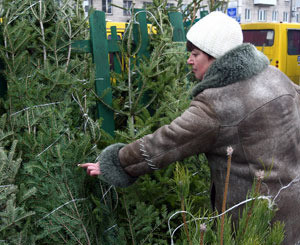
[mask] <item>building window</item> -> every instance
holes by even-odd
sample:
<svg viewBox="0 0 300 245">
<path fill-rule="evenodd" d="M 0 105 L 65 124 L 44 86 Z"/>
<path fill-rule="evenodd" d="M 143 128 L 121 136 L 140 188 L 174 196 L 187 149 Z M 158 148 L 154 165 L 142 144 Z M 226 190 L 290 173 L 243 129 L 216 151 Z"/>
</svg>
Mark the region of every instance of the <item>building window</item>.
<svg viewBox="0 0 300 245">
<path fill-rule="evenodd" d="M 145 9 L 150 6 L 154 4 L 151 2 L 143 2 L 143 8 Z"/>
<path fill-rule="evenodd" d="M 102 0 L 102 11 L 103 11 L 110 14 L 112 13 L 112 8 L 111 6 L 112 0 Z"/>
<path fill-rule="evenodd" d="M 283 12 L 283 22 L 288 22 L 288 12 Z"/>
<path fill-rule="evenodd" d="M 245 9 L 245 21 L 250 21 L 251 19 L 251 10 L 249 9 Z"/>
<path fill-rule="evenodd" d="M 272 21 L 275 21 L 273 22 L 278 21 L 278 11 L 274 10 L 272 13 Z"/>
<path fill-rule="evenodd" d="M 167 9 L 169 9 L 173 7 L 174 7 L 174 3 L 167 3 L 166 6 Z"/>
<path fill-rule="evenodd" d="M 183 12 L 187 9 L 188 5 L 189 4 L 182 4 L 181 7 L 181 11 Z"/>
<path fill-rule="evenodd" d="M 261 8 L 258 12 L 258 21 L 266 21 L 266 12 L 268 11 L 264 10 L 261 10 Z"/>
<path fill-rule="evenodd" d="M 126 16 L 130 15 L 130 10 L 132 5 L 132 1 L 124 0 L 123 1 L 123 9 L 124 7 L 123 11 L 123 15 Z"/>
<path fill-rule="evenodd" d="M 298 12 L 296 15 L 296 22 L 299 23 L 300 23 L 300 14 Z"/>
<path fill-rule="evenodd" d="M 84 0 L 82 4 L 83 4 L 83 6 L 85 17 L 89 16 L 88 15 L 89 10 L 90 8 L 90 4 L 89 0 Z"/>
</svg>

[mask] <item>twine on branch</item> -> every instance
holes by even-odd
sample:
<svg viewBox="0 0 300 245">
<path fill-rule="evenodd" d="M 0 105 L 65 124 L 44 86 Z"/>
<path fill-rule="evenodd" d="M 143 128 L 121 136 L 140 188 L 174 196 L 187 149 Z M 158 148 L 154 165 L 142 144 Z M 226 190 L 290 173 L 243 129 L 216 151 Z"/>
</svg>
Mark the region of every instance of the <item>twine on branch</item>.
<svg viewBox="0 0 300 245">
<path fill-rule="evenodd" d="M 46 215 L 40 219 L 35 223 L 37 223 L 42 220 L 46 218 L 54 213 L 63 207 L 73 202 L 79 201 L 83 201 L 87 199 L 88 198 L 81 198 L 77 199 L 73 199 L 61 205 Z"/>
<path fill-rule="evenodd" d="M 60 138 L 64 136 L 65 133 L 69 131 L 69 129 L 66 129 L 64 133 L 63 133 L 51 144 L 45 149 L 36 156 L 38 157 L 44 153 L 46 151 L 51 148 L 54 144 L 58 142 Z"/>
<path fill-rule="evenodd" d="M 79 97 L 77 100 L 75 97 L 73 93 L 72 92 L 72 97 L 74 101 L 78 104 L 79 107 L 81 112 L 84 119 L 84 130 L 86 133 L 86 129 L 88 124 L 89 123 L 91 130 L 93 136 L 95 137 L 96 133 L 94 124 L 95 125 L 99 128 L 98 124 L 95 124 L 93 120 L 88 116 L 88 109 L 85 108 L 86 106 L 87 105 L 83 106 L 79 100 Z M 84 100 L 85 98 L 85 101 L 87 96 L 86 93 L 83 97 Z M 103 79 L 101 78 L 100 78 L 98 79 Z"/>
<path fill-rule="evenodd" d="M 24 111 L 26 111 L 30 109 L 38 108 L 39 107 L 43 107 L 47 106 L 54 105 L 62 103 L 63 102 L 54 102 L 45 104 L 37 105 L 31 107 L 27 107 L 23 109 L 22 110 L 11 114 L 11 116 L 13 116 L 18 114 Z"/>
<path fill-rule="evenodd" d="M 14 20 L 16 20 L 19 16 L 20 18 L 20 15 L 24 14 L 26 11 L 34 6 L 39 3 L 39 1 L 35 3 L 26 8 L 24 11 L 19 14 L 17 14 L 15 18 L 11 19 L 8 23 L 9 26 Z"/>
<path fill-rule="evenodd" d="M 101 202 L 110 190 L 110 189 L 115 186 L 111 185 L 108 189 L 103 195 L 100 201 Z"/>
<path fill-rule="evenodd" d="M 84 201 L 88 199 L 89 198 L 76 198 L 78 199 L 73 199 L 61 205 L 50 212 L 44 216 L 35 223 L 37 223 L 42 220 L 48 217 L 60 209 L 69 204 L 75 202 L 80 201 Z M 114 187 L 112 184 L 104 194 L 103 194 L 101 199 L 100 202 L 102 201 L 110 190 L 110 189 Z M 107 231 L 111 229 L 115 226 L 117 226 L 117 224 L 115 224 L 115 225 L 111 227 L 106 230 Z"/>
<path fill-rule="evenodd" d="M 173 233 L 171 232 L 170 221 L 173 217 L 179 213 L 184 213 L 189 215 L 193 217 L 194 218 L 190 221 L 185 222 L 188 223 L 192 221 L 194 221 L 196 226 L 196 231 L 194 235 L 194 237 L 196 237 L 198 230 L 198 226 L 196 220 L 197 222 L 197 218 L 194 217 L 190 212 L 186 211 L 178 211 L 172 215 L 171 216 L 168 221 L 168 226 L 171 237 L 171 245 L 174 245 L 173 237 L 176 231 L 183 226 L 184 226 L 184 223 L 183 223 L 179 226 L 174 229 Z"/>
<path fill-rule="evenodd" d="M 85 121 L 84 126 L 84 131 L 86 131 L 86 127 L 88 122 L 92 121 L 90 117 L 88 115 L 88 110 L 83 107 L 78 98 L 78 100 L 77 100 L 72 92 L 72 97 L 73 99 L 78 105 L 82 113 L 82 115 Z M 86 95 L 84 95 L 83 98 L 86 98 Z"/>
<path fill-rule="evenodd" d="M 281 192 L 281 191 L 286 189 L 290 187 L 291 185 L 296 183 L 300 181 L 300 176 L 297 176 L 297 177 L 290 182 L 290 183 L 285 186 L 281 187 L 275 196 L 272 201 L 272 196 L 260 196 L 252 198 L 247 199 L 235 205 L 228 209 L 224 212 L 218 215 L 210 217 L 194 218 L 191 220 L 186 222 L 188 223 L 193 221 L 194 223 L 198 220 L 206 220 L 209 222 L 231 211 L 236 208 L 249 202 L 255 200 L 263 199 L 268 201 L 268 209 L 272 209 L 275 204 L 275 200 L 277 199 Z M 183 212 L 184 211 L 178 211 L 171 215 L 168 221 L 168 227 L 171 238 L 171 245 L 175 244 L 174 243 L 173 239 L 175 232 L 179 229 L 184 225 L 183 223 L 175 228 L 172 233 L 172 230 L 170 224 L 170 220 L 175 216 L 178 214 Z M 191 214 L 185 211 L 184 212 L 185 212 L 192 216 Z"/>
<path fill-rule="evenodd" d="M 258 196 L 260 197 L 252 198 L 248 199 L 241 202 L 235 205 L 228 209 L 224 212 L 218 215 L 210 217 L 194 218 L 191 220 L 186 223 L 195 222 L 197 225 L 196 221 L 201 220 L 208 220 L 208 222 L 209 222 L 216 218 L 220 217 L 225 214 L 238 207 L 248 202 L 252 201 L 256 199 L 263 199 L 268 200 L 269 206 L 270 209 L 273 206 L 271 198 L 271 196 Z M 174 244 L 173 238 L 176 231 L 184 225 L 184 223 L 183 223 L 175 228 L 172 233 L 172 230 L 170 226 L 170 220 L 175 216 L 180 213 L 184 212 L 192 216 L 192 217 L 194 216 L 190 213 L 186 211 L 178 211 L 171 215 L 168 221 L 168 227 L 171 238 L 171 245 L 175 245 Z M 196 231 L 197 232 L 198 228 Z M 197 229 L 197 226 L 196 227 Z"/>
<path fill-rule="evenodd" d="M 296 183 L 300 181 L 300 176 L 297 176 L 296 178 L 291 181 L 288 185 L 284 186 L 281 188 L 280 189 L 276 195 L 273 200 L 273 203 L 275 203 L 275 201 L 279 195 L 281 191 L 288 188 L 294 183 Z"/>
<path fill-rule="evenodd" d="M 13 187 L 15 185 L 10 184 L 12 185 L 1 185 L 0 188 L 2 188 Z"/>
<path fill-rule="evenodd" d="M 117 226 L 117 224 L 114 225 L 104 231 L 104 233 L 105 233 Z"/>
<path fill-rule="evenodd" d="M 160 25 L 155 17 L 151 12 L 146 10 L 141 10 L 143 11 L 140 11 L 136 13 L 135 14 L 133 18 L 133 23 L 135 24 L 139 24 L 137 25 L 141 24 L 136 20 L 136 16 L 141 13 L 145 13 L 150 15 L 154 20 L 159 27 L 162 33 L 164 33 L 162 26 Z"/>
</svg>

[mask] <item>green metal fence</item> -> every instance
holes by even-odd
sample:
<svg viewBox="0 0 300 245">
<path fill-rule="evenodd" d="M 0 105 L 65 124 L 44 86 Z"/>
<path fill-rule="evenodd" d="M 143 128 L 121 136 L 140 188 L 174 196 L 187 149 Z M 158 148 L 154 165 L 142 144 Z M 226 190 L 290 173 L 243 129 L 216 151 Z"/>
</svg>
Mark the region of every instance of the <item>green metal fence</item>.
<svg viewBox="0 0 300 245">
<path fill-rule="evenodd" d="M 114 135 L 115 124 L 114 121 L 114 112 L 105 105 L 106 104 L 110 106 L 112 105 L 112 98 L 110 78 L 110 69 L 108 57 L 110 57 L 114 65 L 113 68 L 115 72 L 120 73 L 121 71 L 120 57 L 117 57 L 120 53 L 119 47 L 117 41 L 117 31 L 115 26 L 111 27 L 111 40 L 107 39 L 105 15 L 105 12 L 100 11 L 96 11 L 91 14 L 89 22 L 90 22 L 90 40 L 82 40 L 74 42 L 72 46 L 73 51 L 79 52 L 92 53 L 93 61 L 95 64 L 95 84 L 96 94 L 100 97 L 102 96 L 104 91 L 108 91 L 102 99 L 104 103 L 97 102 L 97 117 L 103 119 L 102 128 L 111 135 Z M 133 14 L 137 13 L 136 18 L 138 25 L 134 25 L 133 30 L 134 40 L 135 44 L 139 44 L 140 48 L 137 54 L 137 57 L 149 57 L 150 55 L 148 50 L 149 40 L 147 23 L 146 12 L 142 9 L 135 9 Z M 173 41 L 178 42 L 182 41 L 182 42 L 186 41 L 182 15 L 178 12 L 169 12 L 169 19 L 173 29 Z"/>
</svg>

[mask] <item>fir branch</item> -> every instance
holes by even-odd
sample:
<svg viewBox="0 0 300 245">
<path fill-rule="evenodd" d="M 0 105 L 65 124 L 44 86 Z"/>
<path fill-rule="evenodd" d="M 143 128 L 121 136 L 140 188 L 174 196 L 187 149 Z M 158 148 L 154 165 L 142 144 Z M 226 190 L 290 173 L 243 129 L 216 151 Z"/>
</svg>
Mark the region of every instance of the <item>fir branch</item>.
<svg viewBox="0 0 300 245">
<path fill-rule="evenodd" d="M 11 187 L 15 186 L 11 184 L 9 185 L 0 185 L 0 188 L 4 188 Z"/>
<path fill-rule="evenodd" d="M 134 245 L 136 244 L 135 241 L 134 237 L 133 228 L 130 215 L 128 210 L 127 203 L 125 197 L 125 195 L 123 195 L 123 199 L 126 213 L 127 217 L 128 225 L 129 223 L 130 232 L 132 240 L 132 244 Z"/>
<path fill-rule="evenodd" d="M 66 134 L 69 130 L 70 129 L 66 129 L 65 132 L 64 132 L 51 144 L 45 149 L 36 156 L 38 157 L 43 154 L 43 153 L 49 149 L 60 140 L 60 138 L 64 136 L 64 134 Z"/>
<path fill-rule="evenodd" d="M 52 102 L 52 103 L 37 105 L 31 107 L 27 107 L 23 109 L 20 111 L 15 112 L 9 115 L 12 116 L 13 116 L 18 114 L 24 111 L 26 111 L 30 109 L 38 108 L 39 107 L 43 107 L 53 105 L 59 104 L 64 102 Z"/>
<path fill-rule="evenodd" d="M 72 219 L 72 220 L 81 221 L 80 218 L 75 217 L 72 215 L 68 213 L 63 211 L 64 210 L 58 210 L 59 213 L 63 214 L 63 215 L 68 217 Z"/>
<path fill-rule="evenodd" d="M 54 213 L 63 207 L 73 202 L 73 203 L 79 201 L 84 201 L 88 198 L 80 198 L 76 199 L 73 199 L 61 205 L 53 210 L 49 213 L 47 214 L 37 221 L 35 222 L 38 223 L 42 220 L 46 218 Z"/>
<path fill-rule="evenodd" d="M 269 204 L 269 208 L 273 208 L 271 207 L 273 206 L 271 196 L 257 196 L 259 197 L 250 198 L 243 201 L 237 204 L 226 210 L 225 211 L 225 212 L 215 216 L 209 217 L 193 218 L 192 220 L 188 221 L 187 222 L 187 223 L 192 222 L 194 222 L 198 220 L 208 220 L 208 222 L 212 221 L 214 219 L 218 218 L 227 213 L 245 204 L 254 200 L 258 200 L 262 199 L 263 200 L 267 200 Z M 175 228 L 172 233 L 170 222 L 170 221 L 173 217 L 182 212 L 183 211 L 178 211 L 171 215 L 168 221 L 169 232 L 171 236 L 171 243 L 172 245 L 174 244 L 173 239 L 175 232 L 183 226 L 184 226 L 184 223 L 183 223 Z M 191 214 L 185 211 L 187 213 L 190 215 L 192 215 Z"/>
<path fill-rule="evenodd" d="M 104 231 L 104 233 L 108 232 L 109 231 L 115 227 L 119 226 L 116 224 L 114 224 L 114 225 Z"/>
<path fill-rule="evenodd" d="M 113 111 L 122 115 L 124 115 L 128 116 L 128 113 L 127 113 L 123 111 L 114 109 L 113 107 L 108 104 L 100 97 L 96 94 L 94 90 L 91 90 L 94 95 L 97 99 L 98 100 L 103 104 Z"/>
<path fill-rule="evenodd" d="M 67 15 L 64 11 L 61 12 L 65 15 L 67 22 L 68 29 L 67 31 L 63 24 L 63 26 L 62 26 L 65 31 L 65 34 L 66 32 L 69 38 L 68 52 L 66 65 L 65 66 L 65 72 L 67 71 L 70 61 L 71 55 L 71 51 L 72 45 L 71 47 L 72 39 L 72 29 L 70 21 Z"/>
<path fill-rule="evenodd" d="M 66 0 L 68 1 L 64 1 L 63 3 L 64 5 L 60 8 L 63 9 L 67 8 L 68 5 L 68 8 L 73 6 L 69 6 L 71 5 L 71 0 Z"/>
<path fill-rule="evenodd" d="M 62 225 L 75 239 L 80 245 L 84 245 L 74 233 L 75 232 L 71 232 L 73 231 L 69 229 L 67 225 L 64 224 L 64 222 L 60 222 L 60 225 Z M 90 244 L 89 242 L 88 244 Z"/>
<path fill-rule="evenodd" d="M 86 228 L 82 221 L 80 222 L 81 224 L 81 226 L 85 234 L 85 236 L 87 240 L 87 244 L 89 245 L 91 244 L 89 236 Z M 77 206 L 75 202 L 73 202 L 74 207 L 76 211 L 78 217 L 81 219 L 81 217 L 78 210 Z M 74 198 L 67 183 L 65 183 L 66 186 L 68 191 L 71 198 L 74 199 Z"/>
<path fill-rule="evenodd" d="M 153 103 L 156 98 L 157 98 L 158 94 L 155 94 L 147 104 L 143 106 L 144 107 L 137 111 L 136 112 L 135 114 L 139 114 L 140 113 L 145 109 L 146 109 Z"/>
<path fill-rule="evenodd" d="M 45 34 L 44 25 L 43 21 L 46 13 L 46 9 L 45 5 L 43 9 L 42 5 L 43 7 L 42 2 L 42 0 L 39 0 L 39 15 L 36 14 L 37 20 L 38 20 L 40 25 L 42 38 L 43 42 L 45 42 Z M 44 66 L 46 65 L 47 55 L 47 53 L 45 45 L 43 45 L 43 52 Z M 32 8 L 31 8 L 32 10 L 34 9 Z"/>
<path fill-rule="evenodd" d="M 196 221 L 197 220 L 190 212 L 184 211 L 177 211 L 177 212 L 170 216 L 170 218 L 168 220 L 168 225 L 169 231 L 171 238 L 171 245 L 175 245 L 174 244 L 173 238 L 176 231 L 183 226 L 185 226 L 185 223 L 183 223 L 179 226 L 176 227 L 173 231 L 174 232 L 172 232 L 170 224 L 170 220 L 176 215 L 180 213 L 180 214 L 184 213 L 189 215 L 194 219 L 190 220 L 194 222 L 195 222 L 196 230 L 195 235 L 194 233 L 194 237 L 196 237 L 198 230 L 198 225 Z M 190 221 L 186 221 L 186 223 L 189 223 Z"/>
<path fill-rule="evenodd" d="M 5 17 L 9 20 L 7 23 L 9 25 L 15 20 L 24 14 L 25 14 L 26 11 L 34 6 L 39 3 L 38 1 L 32 4 L 21 12 L 22 13 L 18 13 L 18 11 L 19 11 L 24 7 L 22 6 L 26 5 L 26 2 L 22 3 L 25 5 L 20 5 L 18 9 L 16 11 L 12 16 L 16 16 L 15 17 L 11 19 L 7 18 L 8 16 Z M 8 10 L 7 15 L 9 12 Z"/>
</svg>

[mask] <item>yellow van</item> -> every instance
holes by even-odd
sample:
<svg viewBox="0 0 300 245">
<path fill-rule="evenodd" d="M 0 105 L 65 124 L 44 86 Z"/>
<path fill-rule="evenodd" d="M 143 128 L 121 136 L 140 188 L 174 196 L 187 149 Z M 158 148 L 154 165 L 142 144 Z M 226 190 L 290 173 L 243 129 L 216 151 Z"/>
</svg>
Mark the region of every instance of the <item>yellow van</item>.
<svg viewBox="0 0 300 245">
<path fill-rule="evenodd" d="M 126 26 L 126 24 L 129 24 L 125 22 L 106 22 L 106 27 L 108 40 L 109 39 L 111 38 L 111 28 L 112 26 L 116 26 L 118 38 L 118 40 L 121 40 L 124 32 L 125 32 Z"/>
<path fill-rule="evenodd" d="M 242 30 L 243 30 L 244 42 L 249 42 L 256 46 L 258 50 L 262 51 L 270 60 L 270 63 L 278 68 L 283 72 L 294 82 L 300 86 L 300 23 L 248 23 L 246 24 L 241 24 Z"/>
<path fill-rule="evenodd" d="M 106 22 L 107 36 L 109 40 L 111 37 L 111 28 L 112 26 L 116 26 L 118 38 L 118 40 L 121 40 L 126 28 L 126 24 L 127 25 L 129 24 L 126 22 Z M 147 24 L 148 34 L 155 34 L 157 33 L 155 27 L 150 24 Z"/>
</svg>

